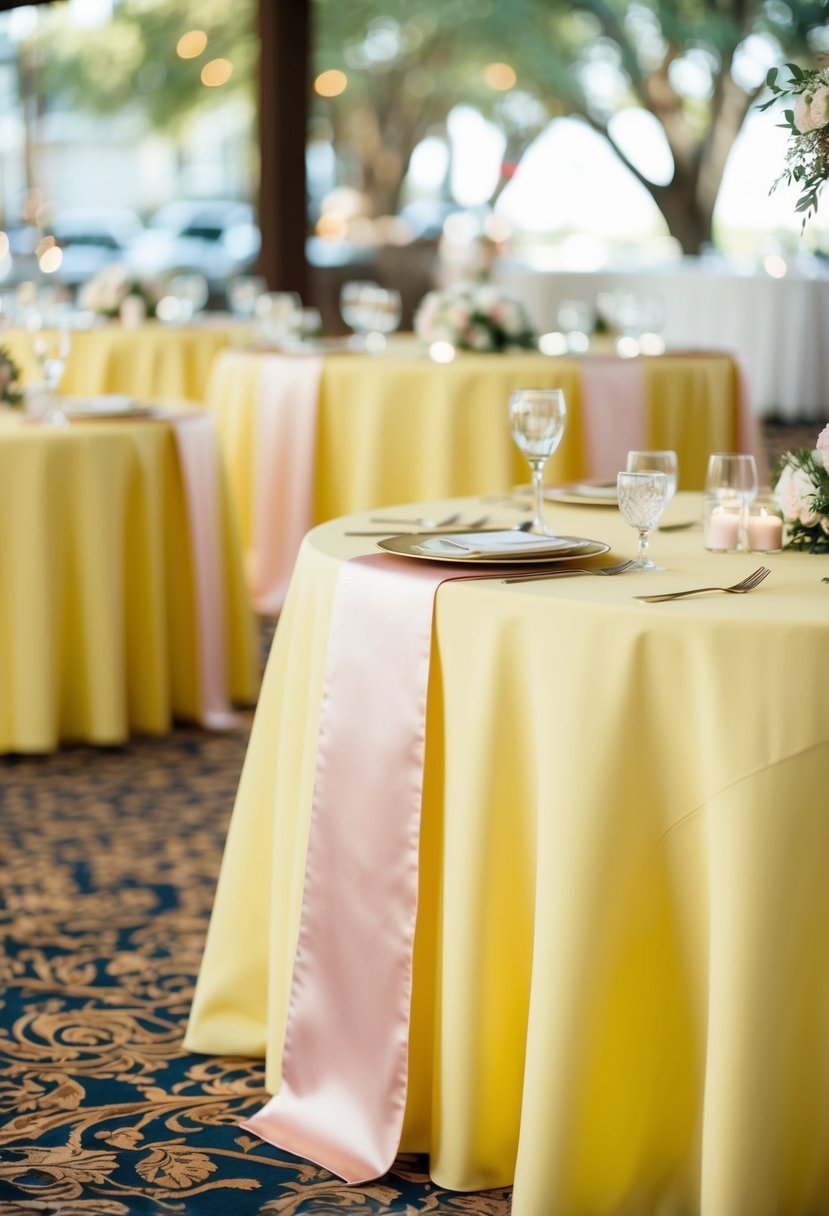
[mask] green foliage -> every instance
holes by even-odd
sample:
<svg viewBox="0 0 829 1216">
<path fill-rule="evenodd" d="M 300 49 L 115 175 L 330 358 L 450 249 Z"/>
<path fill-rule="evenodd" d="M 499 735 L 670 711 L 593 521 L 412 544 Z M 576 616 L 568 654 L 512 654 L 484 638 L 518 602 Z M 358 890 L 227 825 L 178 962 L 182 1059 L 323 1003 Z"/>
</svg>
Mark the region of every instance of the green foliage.
<svg viewBox="0 0 829 1216">
<path fill-rule="evenodd" d="M 233 95 L 251 103 L 257 63 L 254 0 L 125 0 L 114 9 L 110 23 L 94 29 L 79 29 L 71 23 L 68 8 L 58 7 L 40 26 L 34 41 L 26 50 L 42 61 L 42 87 L 51 98 L 103 115 L 124 109 L 137 110 L 152 128 L 177 136 L 194 114 Z M 216 90 L 201 84 L 200 71 L 207 61 L 218 57 L 230 59 L 234 71 L 227 84 Z M 196 58 L 182 59 L 175 52 L 180 35 L 197 28 L 207 33 L 207 48 Z"/>
<path fill-rule="evenodd" d="M 6 346 L 0 346 L 0 403 L 12 406 L 18 406 L 23 402 L 22 381 L 21 370 Z"/>
<path fill-rule="evenodd" d="M 794 209 L 803 215 L 802 228 L 817 209 L 820 193 L 829 175 L 829 121 L 812 129 L 801 130 L 796 122 L 794 109 L 784 109 L 782 122 L 777 125 L 790 132 L 786 158 L 786 167 L 772 184 L 771 193 L 782 183 L 796 186 L 801 190 Z M 778 69 L 772 69 L 765 80 L 772 97 L 758 109 L 766 110 L 784 98 L 804 99 L 806 109 L 817 91 L 825 93 L 829 85 L 829 73 L 827 69 L 805 70 L 793 62 L 785 65 L 790 80 L 778 85 Z M 803 125 L 807 127 L 815 120 L 810 118 Z"/>
<path fill-rule="evenodd" d="M 777 39 L 782 56 L 806 53 L 808 31 L 827 19 L 827 0 L 793 0 L 783 7 L 754 0 L 581 0 L 422 0 L 414 7 L 401 0 L 315 0 L 315 71 L 337 66 L 349 75 L 349 87 L 339 98 L 316 101 L 315 115 L 337 135 L 346 135 L 356 113 L 370 126 L 372 150 L 378 146 L 395 151 L 403 175 L 411 149 L 425 134 L 440 130 L 451 107 L 464 101 L 474 105 L 503 129 L 508 145 L 506 160 L 514 165 L 529 142 L 554 116 L 577 114 L 607 138 L 621 160 L 651 192 L 673 229 L 687 215 L 696 231 L 676 232 L 687 249 L 710 237 L 711 217 L 728 151 L 764 81 L 746 86 L 731 67 L 741 46 L 750 35 L 765 34 Z M 662 125 L 676 165 L 675 179 L 665 187 L 648 181 L 613 135 L 611 119 L 631 105 L 646 110 Z M 488 62 L 505 60 L 516 70 L 517 82 L 511 93 L 497 93 L 487 85 L 483 70 Z M 687 88 L 679 68 L 689 65 L 711 80 L 707 91 Z"/>
</svg>

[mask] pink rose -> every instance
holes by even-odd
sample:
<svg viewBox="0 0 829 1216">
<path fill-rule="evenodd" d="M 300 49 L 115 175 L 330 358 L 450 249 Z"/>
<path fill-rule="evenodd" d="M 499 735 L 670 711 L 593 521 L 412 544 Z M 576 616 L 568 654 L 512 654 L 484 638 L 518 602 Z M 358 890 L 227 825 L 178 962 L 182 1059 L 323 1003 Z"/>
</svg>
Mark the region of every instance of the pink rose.
<svg viewBox="0 0 829 1216">
<path fill-rule="evenodd" d="M 776 487 L 776 495 L 783 517 L 789 521 L 798 521 L 807 527 L 816 523 L 820 516 L 811 509 L 811 502 L 815 489 L 807 473 L 801 469 L 793 469 L 786 467 L 783 472 Z"/>
</svg>

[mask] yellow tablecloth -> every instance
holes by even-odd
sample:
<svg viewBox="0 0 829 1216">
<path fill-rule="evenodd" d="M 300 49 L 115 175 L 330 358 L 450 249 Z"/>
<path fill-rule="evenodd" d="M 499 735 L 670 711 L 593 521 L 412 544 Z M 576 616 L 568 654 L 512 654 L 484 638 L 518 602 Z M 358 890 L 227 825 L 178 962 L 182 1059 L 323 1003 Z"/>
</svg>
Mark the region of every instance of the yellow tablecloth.
<svg viewBox="0 0 829 1216">
<path fill-rule="evenodd" d="M 825 1211 L 829 1185 L 829 1070 L 827 1064 L 829 889 L 825 875 L 829 844 L 829 727 L 826 558 L 803 555 L 707 555 L 699 531 L 656 533 L 651 550 L 666 572 L 507 586 L 497 581 L 449 583 L 438 592 L 427 717 L 426 768 L 405 1149 L 430 1152 L 433 1177 L 444 1187 L 475 1190 L 515 1179 L 513 1216 L 676 1212 L 706 1216 L 806 1216 Z M 187 1041 L 192 1051 L 267 1056 L 267 1086 L 277 1090 L 308 830 L 320 696 L 333 591 L 343 559 L 372 549 L 372 540 L 343 536 L 368 524 L 365 516 L 324 524 L 305 539 L 268 665 L 237 799 Z M 610 541 L 609 559 L 633 552 L 635 536 L 614 510 L 549 507 L 559 531 Z M 746 597 L 714 596 L 660 605 L 638 604 L 634 594 L 735 581 L 763 561 L 773 571 L 761 588 Z M 699 515 L 699 496 L 680 494 L 670 508 L 673 521 Z M 410 508 L 412 516 L 453 506 L 434 501 Z M 481 511 L 479 499 L 463 502 L 467 519 Z"/>
<path fill-rule="evenodd" d="M 171 423 L 153 420 L 81 422 L 57 429 L 27 424 L 6 410 L 0 415 L 0 751 L 40 752 L 54 749 L 63 739 L 102 744 L 121 743 L 133 733 L 167 731 L 173 718 L 199 718 L 199 681 L 193 559 L 181 469 Z M 243 572 L 240 543 L 225 484 L 221 482 L 222 552 L 219 556 L 224 590 L 227 693 L 234 700 L 251 703 L 258 684 L 255 628 Z"/>
<path fill-rule="evenodd" d="M 509 393 L 520 386 L 562 387 L 567 395 L 568 422 L 560 448 L 548 463 L 544 480 L 551 485 L 593 475 L 614 475 L 619 466 L 596 468 L 591 453 L 585 396 L 586 375 L 592 360 L 555 359 L 529 353 L 499 356 L 464 354 L 448 365 L 432 363 L 412 344 L 401 343 L 392 353 L 377 357 L 348 353 L 326 354 L 322 363 L 312 467 L 297 459 L 288 469 L 263 469 L 262 456 L 268 400 L 263 376 L 276 377 L 292 356 L 245 350 L 225 350 L 214 361 L 207 402 L 216 417 L 250 570 L 277 565 L 272 554 L 262 554 L 262 546 L 272 545 L 288 558 L 285 582 L 300 538 L 287 535 L 291 525 L 273 513 L 265 479 L 290 476 L 293 496 L 306 501 L 307 526 L 356 511 L 439 496 L 500 491 L 529 480 L 528 466 L 511 439 L 506 416 Z M 602 357 L 601 362 L 620 377 L 619 408 L 633 415 L 631 439 L 622 445 L 620 461 L 630 446 L 677 450 L 681 487 L 702 490 L 710 452 L 759 449 L 734 359 L 721 355 L 671 355 L 634 361 Z M 641 378 L 644 398 L 630 406 L 629 397 L 630 372 Z M 267 602 L 268 592 L 253 581 L 253 593 Z M 751 432 L 752 447 L 740 446 L 746 432 Z M 264 499 L 268 526 L 262 523 Z"/>
<path fill-rule="evenodd" d="M 145 401 L 176 403 L 185 400 L 203 402 L 213 360 L 217 353 L 232 342 L 245 340 L 250 328 L 228 320 L 225 324 L 215 322 L 177 326 L 166 326 L 151 320 L 132 330 L 114 321 L 90 329 L 73 331 L 70 350 L 61 384 L 62 394 L 90 396 L 110 393 L 127 394 Z M 32 338 L 25 330 L 13 329 L 2 335 L 2 341 L 22 367 L 26 383 L 37 383 L 41 378 L 32 353 Z"/>
</svg>

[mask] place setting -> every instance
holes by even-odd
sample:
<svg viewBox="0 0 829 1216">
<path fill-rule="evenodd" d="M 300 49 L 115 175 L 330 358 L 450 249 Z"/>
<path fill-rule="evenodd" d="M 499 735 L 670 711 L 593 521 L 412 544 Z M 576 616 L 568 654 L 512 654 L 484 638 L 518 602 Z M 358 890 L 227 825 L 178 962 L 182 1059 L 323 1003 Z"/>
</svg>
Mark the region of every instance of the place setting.
<svg viewBox="0 0 829 1216">
<path fill-rule="evenodd" d="M 564 391 L 556 388 L 517 389 L 509 396 L 508 417 L 512 438 L 527 459 L 532 472 L 533 502 L 531 518 L 509 527 L 487 526 L 492 518 L 491 512 L 464 524 L 462 512 L 454 512 L 443 519 L 385 517 L 388 524 L 412 522 L 415 530 L 384 535 L 377 542 L 379 548 L 396 555 L 424 560 L 479 565 L 560 563 L 595 557 L 607 552 L 611 546 L 602 541 L 579 536 L 557 534 L 544 518 L 542 482 L 546 463 L 559 446 L 565 429 L 567 413 Z M 371 522 L 380 523 L 384 518 L 376 515 Z M 372 534 L 351 532 L 347 535 L 368 535 Z"/>
<path fill-rule="evenodd" d="M 521 388 L 509 394 L 508 419 L 512 439 L 527 459 L 532 474 L 529 518 L 505 527 L 494 510 L 469 520 L 467 511 L 454 509 L 443 515 L 440 511 L 370 516 L 369 524 L 387 524 L 390 530 L 355 529 L 343 533 L 350 537 L 376 537 L 376 547 L 388 554 L 427 562 L 486 568 L 480 577 L 499 577 L 506 585 L 583 575 L 610 577 L 631 573 L 650 574 L 665 572 L 666 567 L 651 556 L 650 548 L 653 531 L 678 532 L 702 526 L 704 548 L 709 551 L 768 551 L 780 548 L 781 521 L 771 510 L 758 517 L 750 512 L 757 492 L 757 468 L 752 455 L 715 453 L 710 457 L 702 517 L 664 524 L 662 520 L 678 489 L 678 459 L 675 450 L 630 449 L 615 480 L 587 480 L 551 489 L 543 488 L 544 469 L 563 438 L 567 416 L 565 393 L 559 388 Z M 546 503 L 553 501 L 565 506 L 602 507 L 596 521 L 609 518 L 604 509 L 611 506 L 636 533 L 635 554 L 603 563 L 596 561 L 612 550 L 608 539 L 555 531 L 543 512 Z M 633 596 L 641 603 L 667 602 L 715 592 L 744 595 L 759 586 L 771 571 L 762 565 L 734 583 Z M 496 505 L 492 495 L 481 500 Z M 408 524 L 407 531 L 391 531 Z"/>
</svg>

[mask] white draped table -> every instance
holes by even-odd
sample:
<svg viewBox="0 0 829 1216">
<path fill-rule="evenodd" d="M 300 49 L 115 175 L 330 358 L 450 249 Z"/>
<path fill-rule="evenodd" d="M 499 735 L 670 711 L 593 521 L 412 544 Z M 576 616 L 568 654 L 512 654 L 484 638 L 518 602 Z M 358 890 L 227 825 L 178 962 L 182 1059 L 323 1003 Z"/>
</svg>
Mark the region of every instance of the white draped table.
<svg viewBox="0 0 829 1216">
<path fill-rule="evenodd" d="M 677 265 L 626 271 L 545 271 L 506 261 L 496 265 L 494 280 L 524 302 L 535 325 L 542 331 L 557 329 L 558 306 L 564 299 L 577 299 L 595 304 L 598 294 L 618 292 L 659 297 L 664 309 L 663 336 L 669 346 L 729 351 L 742 357 L 750 377 L 754 407 L 758 415 L 825 421 L 829 407 L 829 274 L 808 278 L 791 269 L 783 278 L 775 278 L 761 270 L 754 273 L 742 273 L 702 260 L 688 259 Z"/>
</svg>

